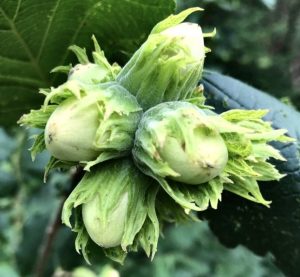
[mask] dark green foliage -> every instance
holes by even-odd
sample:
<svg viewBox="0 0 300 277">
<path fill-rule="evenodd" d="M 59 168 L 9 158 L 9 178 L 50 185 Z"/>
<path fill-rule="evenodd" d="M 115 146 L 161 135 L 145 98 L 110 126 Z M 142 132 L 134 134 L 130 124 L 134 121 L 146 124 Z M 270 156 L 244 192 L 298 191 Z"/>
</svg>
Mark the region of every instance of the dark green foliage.
<svg viewBox="0 0 300 277">
<path fill-rule="evenodd" d="M 269 252 L 275 256 L 276 263 L 287 276 L 298 276 L 299 269 L 300 221 L 300 158 L 298 145 L 293 143 L 285 145 L 276 142 L 275 147 L 280 150 L 282 154 L 287 160 L 287 162 L 275 162 L 279 171 L 287 176 L 280 181 L 261 183 L 260 187 L 264 196 L 272 201 L 269 209 L 264 209 L 253 203 L 242 201 L 225 193 L 218 212 L 208 211 L 204 213 L 204 217 L 208 219 L 213 230 L 224 244 L 230 247 L 234 247 L 240 244 L 244 245 L 259 255 L 264 255 Z M 299 140 L 299 130 L 300 114 L 291 107 L 285 105 L 276 99 L 268 95 L 234 79 L 223 75 L 211 72 L 205 75 L 203 83 L 210 103 L 214 103 L 218 112 L 222 112 L 229 109 L 238 108 L 272 109 L 270 113 L 266 116 L 266 120 L 273 121 L 273 128 L 286 128 L 289 135 Z M 224 99 L 226 99 L 226 105 L 224 105 Z"/>
</svg>

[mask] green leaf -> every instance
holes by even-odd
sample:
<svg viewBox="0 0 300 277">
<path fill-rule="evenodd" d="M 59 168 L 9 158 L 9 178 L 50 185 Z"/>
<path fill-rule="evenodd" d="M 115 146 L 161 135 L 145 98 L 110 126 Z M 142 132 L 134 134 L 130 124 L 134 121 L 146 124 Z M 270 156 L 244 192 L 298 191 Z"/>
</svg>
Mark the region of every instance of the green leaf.
<svg viewBox="0 0 300 277">
<path fill-rule="evenodd" d="M 263 143 L 253 143 L 252 146 L 253 151 L 252 154 L 253 157 L 258 158 L 264 160 L 271 158 L 277 159 L 282 161 L 286 161 L 286 160 L 280 153 L 280 151 L 271 146 Z"/>
<path fill-rule="evenodd" d="M 26 126 L 31 126 L 29 127 L 44 129 L 46 125 L 49 118 L 53 112 L 57 107 L 56 105 L 49 105 L 37 110 L 31 110 L 30 113 L 26 114 L 23 115 L 18 122 L 21 126 L 25 125 Z"/>
<path fill-rule="evenodd" d="M 72 51 L 76 56 L 78 60 L 81 64 L 85 64 L 89 63 L 89 60 L 87 55 L 86 50 L 85 48 L 81 48 L 75 45 L 73 45 L 68 48 L 68 49 Z"/>
<path fill-rule="evenodd" d="M 280 141 L 282 139 L 286 138 L 284 137 L 289 138 L 285 136 L 283 135 L 288 131 L 284 129 L 272 130 L 271 128 L 271 130 L 259 133 L 259 132 L 251 134 L 247 134 L 247 137 L 252 140 L 257 141 L 267 141 L 265 142 L 278 140 Z M 294 141 L 294 138 L 293 140 L 290 141 Z"/>
<path fill-rule="evenodd" d="M 34 142 L 32 146 L 29 150 L 31 151 L 31 157 L 34 162 L 35 159 L 37 154 L 38 154 L 45 150 L 46 148 L 44 137 L 44 132 L 43 132 L 38 135 L 34 136 L 35 141 Z"/>
<path fill-rule="evenodd" d="M 57 83 L 58 79 L 56 74 L 49 75 L 50 70 L 56 66 L 70 64 L 70 54 L 67 50 L 69 46 L 75 44 L 86 47 L 88 54 L 92 45 L 90 39 L 93 33 L 96 36 L 107 56 L 114 60 L 125 61 L 146 37 L 156 23 L 172 13 L 175 7 L 175 0 L 126 0 L 89 0 L 85 1 L 67 0 L 62 1 L 58 0 L 41 1 L 29 0 L 27 1 L 2 1 L 0 5 L 0 21 L 1 25 L 0 40 L 0 65 L 1 69 L 0 80 L 0 125 L 8 126 L 15 122 L 20 116 L 31 108 L 36 108 L 41 104 L 42 98 L 37 92 L 39 87 L 48 87 Z"/>
<path fill-rule="evenodd" d="M 215 178 L 208 182 L 196 186 L 179 183 L 159 177 L 153 176 L 160 184 L 167 194 L 189 214 L 190 210 L 198 211 L 202 211 L 207 209 L 210 204 L 212 208 L 216 209 L 218 203 L 221 199 L 221 195 L 223 190 L 223 185 L 224 181 L 220 178 Z"/>
<path fill-rule="evenodd" d="M 127 253 L 123 251 L 121 247 L 116 247 L 112 248 L 104 249 L 104 252 L 106 256 L 112 260 L 121 264 L 123 264 L 125 259 L 127 255 Z"/>
<path fill-rule="evenodd" d="M 177 25 L 182 22 L 191 14 L 197 11 L 201 11 L 204 10 L 198 7 L 193 7 L 195 8 L 190 8 L 185 10 L 178 14 L 174 15 L 170 15 L 169 17 L 162 21 L 157 24 L 153 29 L 151 33 L 152 34 L 160 33 L 161 32 L 169 28 Z"/>
<path fill-rule="evenodd" d="M 199 208 L 194 202 L 194 200 L 189 197 L 183 192 L 182 191 L 180 187 L 176 185 L 174 187 L 172 182 L 171 186 L 169 183 L 171 181 L 166 181 L 164 178 L 153 176 L 160 184 L 167 194 L 178 204 L 183 208 L 187 210 L 191 210 L 200 211 L 202 210 L 200 206 Z"/>
<path fill-rule="evenodd" d="M 139 241 L 140 243 L 149 258 L 151 254 L 151 259 L 153 259 L 155 254 L 157 250 L 157 244 L 159 236 L 159 229 L 160 231 L 159 223 L 156 212 L 156 197 L 159 187 L 152 186 L 147 194 L 146 198 L 147 208 L 147 212 L 148 218 L 147 218 L 139 235 Z"/>
<path fill-rule="evenodd" d="M 260 161 L 256 163 L 251 164 L 254 166 L 252 166 L 253 170 L 259 174 L 260 174 L 260 176 L 256 178 L 258 181 L 269 181 L 276 180 L 278 181 L 286 175 L 284 174 L 280 174 L 274 165 L 269 163 L 265 161 Z"/>
<path fill-rule="evenodd" d="M 89 241 L 89 237 L 88 234 L 83 225 L 76 229 L 77 235 L 75 242 L 75 248 L 78 253 L 81 251 L 84 258 L 89 265 L 90 263 L 90 262 L 88 254 L 89 254 L 87 249 L 86 247 Z"/>
<path fill-rule="evenodd" d="M 77 234 L 75 245 L 78 252 L 81 251 L 85 259 L 89 262 L 90 255 L 93 254 L 89 246 L 90 242 L 94 239 L 88 235 L 94 226 L 94 221 L 90 224 L 83 220 L 84 216 L 89 214 L 81 215 L 81 205 L 85 205 L 96 199 L 97 205 L 92 208 L 97 210 L 97 218 L 103 226 L 108 226 L 110 232 L 115 232 L 114 227 L 119 229 L 123 228 L 119 242 L 117 247 L 105 245 L 102 247 L 107 247 L 104 251 L 106 255 L 112 259 L 121 263 L 125 257 L 127 252 L 136 250 L 139 242 L 144 249 L 147 255 L 153 257 L 157 249 L 157 244 L 159 236 L 159 224 L 155 207 L 156 195 L 159 187 L 152 179 L 145 176 L 135 168 L 132 162 L 126 159 L 107 162 L 102 165 L 95 168 L 90 172 L 86 173 L 83 178 L 70 195 L 64 204 L 62 214 L 62 222 L 72 229 L 72 224 L 70 220 L 73 209 L 75 210 L 75 223 L 73 229 Z M 123 207 L 126 208 L 124 223 L 121 225 L 122 216 L 114 223 L 112 219 L 117 208 L 121 206 L 120 201 L 126 194 L 128 198 L 128 203 Z M 101 229 L 97 229 L 100 235 L 94 242 L 101 246 L 105 239 L 105 235 L 107 239 L 108 234 L 101 233 Z M 118 224 L 113 226 L 111 224 Z"/>
<path fill-rule="evenodd" d="M 248 162 L 241 158 L 232 158 L 234 159 L 229 159 L 225 169 L 225 172 L 229 174 L 231 177 L 231 175 L 242 178 L 245 177 L 251 177 L 256 178 L 261 175 L 256 172 L 253 169 L 249 164 Z"/>
<path fill-rule="evenodd" d="M 48 175 L 51 170 L 57 168 L 64 169 L 68 169 L 72 167 L 72 166 L 76 166 L 76 163 L 72 162 L 64 161 L 59 160 L 52 156 L 49 160 L 46 166 L 45 165 L 44 177 L 43 179 L 45 183 L 47 180 Z"/>
<path fill-rule="evenodd" d="M 246 157 L 249 156 L 252 150 L 252 146 L 251 141 L 241 134 L 232 132 L 233 133 L 222 133 L 222 136 L 225 141 L 229 154 L 233 155 L 237 155 L 242 157 Z"/>
<path fill-rule="evenodd" d="M 269 206 L 271 202 L 264 199 L 260 191 L 259 186 L 257 182 L 254 178 L 246 178 L 232 177 L 233 183 L 228 183 L 224 184 L 224 189 L 229 191 L 240 196 L 249 200 L 252 201 L 262 204 L 268 207 L 270 207 Z"/>
<path fill-rule="evenodd" d="M 268 110 L 245 110 L 235 109 L 233 110 L 232 110 L 222 113 L 222 117 L 227 120 L 233 122 L 237 122 L 245 120 L 255 120 L 260 119 L 268 113 Z"/>
<path fill-rule="evenodd" d="M 72 66 L 70 63 L 69 65 L 63 66 L 57 66 L 50 71 L 50 73 L 63 73 L 68 74 L 72 67 Z"/>
<path fill-rule="evenodd" d="M 156 204 L 158 216 L 161 222 L 161 228 L 162 226 L 162 221 L 179 224 L 182 223 L 186 223 L 192 221 L 199 221 L 199 218 L 195 215 L 197 214 L 190 212 L 188 215 L 185 211 L 181 206 L 174 201 L 170 201 L 169 196 L 169 195 L 162 190 L 161 189 L 158 195 Z"/>
</svg>

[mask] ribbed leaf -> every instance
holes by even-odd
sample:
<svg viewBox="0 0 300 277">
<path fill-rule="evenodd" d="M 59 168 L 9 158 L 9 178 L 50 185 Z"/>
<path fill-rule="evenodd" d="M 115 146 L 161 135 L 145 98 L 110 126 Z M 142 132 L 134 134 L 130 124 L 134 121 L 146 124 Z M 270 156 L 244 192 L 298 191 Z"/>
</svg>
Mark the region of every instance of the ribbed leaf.
<svg viewBox="0 0 300 277">
<path fill-rule="evenodd" d="M 48 87 L 57 82 L 57 74 L 49 75 L 50 70 L 59 65 L 67 65 L 70 61 L 68 47 L 74 44 L 81 46 L 87 46 L 87 54 L 91 45 L 90 37 L 95 34 L 103 50 L 112 59 L 126 60 L 144 39 L 156 23 L 173 12 L 175 5 L 174 0 L 101 0 L 88 0 L 84 1 L 68 0 L 51 0 L 47 1 L 25 0 L 11 1 L 3 0 L 0 5 L 0 66 L 1 70 L 0 77 L 0 99 L 1 107 L 0 125 L 8 126 L 14 123 L 20 116 L 31 108 L 37 108 L 41 102 L 41 97 L 36 93 L 39 87 Z"/>
</svg>

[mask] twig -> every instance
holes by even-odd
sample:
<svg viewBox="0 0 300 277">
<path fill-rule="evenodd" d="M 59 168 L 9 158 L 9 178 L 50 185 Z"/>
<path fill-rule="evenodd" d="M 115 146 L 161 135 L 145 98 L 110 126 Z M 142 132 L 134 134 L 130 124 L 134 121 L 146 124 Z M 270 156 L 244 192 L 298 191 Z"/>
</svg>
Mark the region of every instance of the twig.
<svg viewBox="0 0 300 277">
<path fill-rule="evenodd" d="M 61 213 L 64 201 L 65 201 L 66 197 L 63 197 L 63 198 L 58 208 L 54 219 L 47 227 L 45 231 L 43 242 L 40 248 L 39 254 L 40 252 L 40 254 L 38 258 L 35 270 L 35 276 L 38 277 L 43 277 L 44 275 L 45 266 L 47 265 L 47 262 L 51 253 L 52 247 L 57 233 L 61 225 Z"/>
<path fill-rule="evenodd" d="M 72 178 L 71 186 L 70 191 L 63 196 L 54 218 L 52 222 L 51 220 L 45 231 L 43 240 L 39 251 L 39 255 L 37 261 L 35 269 L 35 274 L 33 274 L 37 277 L 43 277 L 44 275 L 45 269 L 51 253 L 53 244 L 55 240 L 57 234 L 61 226 L 61 214 L 63 206 L 64 203 L 69 194 L 78 183 L 80 180 L 82 176 L 82 169 L 78 167 Z"/>
</svg>

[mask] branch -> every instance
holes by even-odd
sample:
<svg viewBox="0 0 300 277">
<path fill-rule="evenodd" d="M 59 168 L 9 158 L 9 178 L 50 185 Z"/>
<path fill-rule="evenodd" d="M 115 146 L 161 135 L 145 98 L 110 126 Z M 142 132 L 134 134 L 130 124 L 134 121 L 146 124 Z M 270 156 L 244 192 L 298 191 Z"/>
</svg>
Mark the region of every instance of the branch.
<svg viewBox="0 0 300 277">
<path fill-rule="evenodd" d="M 45 267 L 46 265 L 52 250 L 53 242 L 54 242 L 59 229 L 61 226 L 61 213 L 64 202 L 66 199 L 66 197 L 63 197 L 58 208 L 54 219 L 47 227 L 45 231 L 44 238 L 39 251 L 40 255 L 38 257 L 36 266 L 35 271 L 35 276 L 38 277 L 43 277 L 44 275 Z"/>
<path fill-rule="evenodd" d="M 59 206 L 56 212 L 54 219 L 50 222 L 45 231 L 43 240 L 39 250 L 39 254 L 36 265 L 35 270 L 35 277 L 44 277 L 45 268 L 49 259 L 56 236 L 61 226 L 62 226 L 61 221 L 61 214 L 64 202 L 68 196 L 81 179 L 83 174 L 82 168 L 77 168 L 75 172 L 72 177 L 71 186 L 70 190 L 64 194 L 62 198 Z"/>
</svg>

